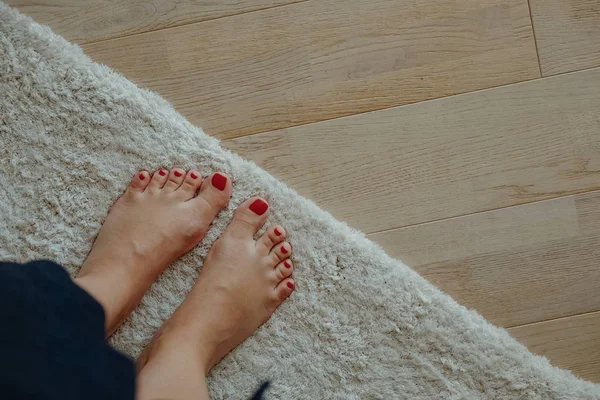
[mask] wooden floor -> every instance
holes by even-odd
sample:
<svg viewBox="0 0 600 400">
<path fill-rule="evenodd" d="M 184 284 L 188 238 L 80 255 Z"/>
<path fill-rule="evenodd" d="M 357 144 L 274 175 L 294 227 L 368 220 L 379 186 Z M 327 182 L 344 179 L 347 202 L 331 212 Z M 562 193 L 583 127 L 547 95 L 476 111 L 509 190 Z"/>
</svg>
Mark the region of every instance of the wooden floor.
<svg viewBox="0 0 600 400">
<path fill-rule="evenodd" d="M 570 369 L 585 379 L 600 382 L 600 3 L 596 0 L 343 0 L 236 0 L 224 2 L 181 0 L 104 0 L 7 0 L 10 4 L 78 44 L 95 60 L 110 65 L 136 83 L 160 93 L 209 134 L 225 140 L 224 145 L 250 159 L 367 235 L 466 306 L 476 309 L 492 322 L 504 327 L 536 353 L 546 355 L 555 365 Z"/>
</svg>

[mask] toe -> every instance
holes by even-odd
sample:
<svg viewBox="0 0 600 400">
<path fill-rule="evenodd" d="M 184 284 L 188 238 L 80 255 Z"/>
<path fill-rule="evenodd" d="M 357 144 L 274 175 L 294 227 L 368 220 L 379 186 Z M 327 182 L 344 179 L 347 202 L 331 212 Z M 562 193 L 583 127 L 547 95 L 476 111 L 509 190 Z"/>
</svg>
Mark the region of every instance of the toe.
<svg viewBox="0 0 600 400">
<path fill-rule="evenodd" d="M 148 189 L 153 192 L 162 189 L 162 188 L 167 180 L 168 179 L 169 171 L 165 169 L 159 169 L 153 173 L 152 177 L 149 184 Z"/>
<path fill-rule="evenodd" d="M 174 191 L 180 187 L 184 179 L 186 172 L 180 168 L 176 168 L 171 171 L 165 184 L 162 190 L 169 191 Z"/>
<path fill-rule="evenodd" d="M 203 217 L 210 221 L 227 205 L 231 196 L 232 185 L 231 180 L 225 173 L 217 172 L 202 182 L 198 196 L 189 202 L 191 207 L 195 207 L 199 212 L 203 214 Z"/>
<path fill-rule="evenodd" d="M 291 260 L 287 259 L 277 264 L 277 266 L 273 269 L 275 275 L 276 281 L 279 282 L 286 278 L 287 278 L 292 275 L 294 269 Z"/>
<path fill-rule="evenodd" d="M 134 176 L 129 185 L 128 189 L 133 192 L 141 192 L 145 190 L 150 180 L 150 174 L 146 171 L 140 171 Z"/>
<path fill-rule="evenodd" d="M 292 250 L 291 244 L 287 242 L 283 242 L 283 243 L 275 245 L 272 249 L 270 254 L 273 260 L 277 262 L 285 259 L 291 256 Z"/>
<path fill-rule="evenodd" d="M 257 247 L 268 253 L 275 245 L 283 241 L 286 237 L 286 233 L 283 227 L 278 225 L 271 228 L 260 237 L 257 242 Z"/>
<path fill-rule="evenodd" d="M 187 201 L 188 200 L 194 197 L 194 196 L 199 189 L 201 185 L 202 181 L 201 174 L 196 170 L 190 170 L 186 175 L 181 186 L 176 190 L 177 194 L 181 196 L 183 200 Z"/>
<path fill-rule="evenodd" d="M 235 234 L 245 238 L 249 237 L 253 237 L 256 232 L 262 227 L 266 221 L 269 211 L 268 203 L 263 199 L 259 197 L 252 197 L 244 202 L 238 207 L 228 228 L 230 230 Z"/>
<path fill-rule="evenodd" d="M 275 287 L 273 295 L 273 300 L 275 307 L 279 306 L 284 300 L 292 294 L 296 287 L 294 280 L 291 278 L 287 278 L 283 280 Z"/>
</svg>

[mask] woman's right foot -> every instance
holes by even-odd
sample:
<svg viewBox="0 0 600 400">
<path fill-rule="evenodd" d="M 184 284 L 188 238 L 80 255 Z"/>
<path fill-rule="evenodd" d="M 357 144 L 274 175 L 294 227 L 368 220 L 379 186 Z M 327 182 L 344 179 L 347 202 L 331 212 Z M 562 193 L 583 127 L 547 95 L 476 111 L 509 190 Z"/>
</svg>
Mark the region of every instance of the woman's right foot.
<svg viewBox="0 0 600 400">
<path fill-rule="evenodd" d="M 287 232 L 280 226 L 272 227 L 256 241 L 253 237 L 267 219 L 268 205 L 264 200 L 254 197 L 240 205 L 227 229 L 212 247 L 205 261 L 199 277 L 188 297 L 165 324 L 146 348 L 138 360 L 140 398 L 188 398 L 184 394 L 188 392 L 194 393 L 201 389 L 187 385 L 196 385 L 201 375 L 205 375 L 217 362 L 249 336 L 261 325 L 268 320 L 274 311 L 296 289 L 292 277 L 293 267 L 290 258 L 292 250 L 291 245 L 284 241 Z"/>
<path fill-rule="evenodd" d="M 97 237 L 90 253 L 74 281 L 86 290 L 102 304 L 106 315 L 106 333 L 111 334 L 120 323 L 137 305 L 146 291 L 167 266 L 197 245 L 208 229 L 213 219 L 229 201 L 231 193 L 231 181 L 225 174 L 217 172 L 204 181 L 197 170 L 186 171 L 177 168 L 170 171 L 162 169 L 152 174 L 142 170 L 134 177 L 125 192 L 112 207 Z"/>
</svg>

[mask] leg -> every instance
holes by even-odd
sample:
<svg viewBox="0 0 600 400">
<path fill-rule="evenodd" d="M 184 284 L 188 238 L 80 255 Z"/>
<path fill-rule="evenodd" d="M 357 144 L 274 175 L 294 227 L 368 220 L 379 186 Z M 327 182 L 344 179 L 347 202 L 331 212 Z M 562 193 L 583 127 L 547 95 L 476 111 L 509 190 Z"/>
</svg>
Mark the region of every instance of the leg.
<svg viewBox="0 0 600 400">
<path fill-rule="evenodd" d="M 159 170 L 152 175 L 144 170 L 134 177 L 123 196 L 113 205 L 101 229 L 90 253 L 75 280 L 77 284 L 93 296 L 104 308 L 106 315 L 106 331 L 108 337 L 139 303 L 143 295 L 164 269 L 183 254 L 191 250 L 203 237 L 214 217 L 228 203 L 231 192 L 231 181 L 223 173 L 216 173 L 209 179 L 203 181 L 198 171 L 185 172 L 179 168 L 171 171 Z"/>
<path fill-rule="evenodd" d="M 209 370 L 223 357 L 250 335 L 262 324 L 267 321 L 278 306 L 293 292 L 295 285 L 291 277 L 293 267 L 289 258 L 292 250 L 290 244 L 285 241 L 285 230 L 278 226 L 270 229 L 256 241 L 252 238 L 266 220 L 269 206 L 263 199 L 253 198 L 240 205 L 230 225 L 210 250 L 199 278 L 187 298 L 150 343 L 138 361 L 138 400 L 162 398 L 185 399 L 208 399 L 205 377 Z"/>
</svg>

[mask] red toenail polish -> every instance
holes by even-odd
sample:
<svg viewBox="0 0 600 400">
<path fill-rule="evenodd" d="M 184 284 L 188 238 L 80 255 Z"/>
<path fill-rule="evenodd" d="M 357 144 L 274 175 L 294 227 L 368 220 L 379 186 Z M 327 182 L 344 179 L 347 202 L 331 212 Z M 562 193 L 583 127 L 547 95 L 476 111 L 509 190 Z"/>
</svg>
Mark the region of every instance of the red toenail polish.
<svg viewBox="0 0 600 400">
<path fill-rule="evenodd" d="M 177 177 L 181 177 L 182 175 L 182 173 L 181 172 L 176 170 L 175 172 L 174 170 L 174 175 Z"/>
<path fill-rule="evenodd" d="M 282 247 L 280 248 L 282 253 L 285 254 L 289 253 L 288 252 L 288 251 L 284 246 L 280 246 Z"/>
<path fill-rule="evenodd" d="M 285 260 L 287 261 L 284 261 L 284 265 L 286 268 L 290 268 L 291 267 L 291 263 L 290 265 L 289 261 Z"/>
<path fill-rule="evenodd" d="M 145 175 L 142 173 L 141 173 L 138 175 L 140 180 L 145 180 Z"/>
<path fill-rule="evenodd" d="M 192 172 L 193 173 L 190 173 L 191 178 L 193 179 L 197 179 L 198 177 L 198 175 Z"/>
<path fill-rule="evenodd" d="M 263 200 L 261 199 L 257 199 L 249 207 L 251 211 L 258 215 L 262 215 L 266 212 L 268 208 L 268 204 Z"/>
<path fill-rule="evenodd" d="M 221 191 L 225 190 L 225 189 L 227 182 L 227 177 L 219 173 L 215 173 L 212 178 L 211 181 L 212 186 L 216 188 Z"/>
<path fill-rule="evenodd" d="M 165 176 L 166 174 L 167 173 L 163 170 L 159 170 L 159 175 L 161 176 Z"/>
<path fill-rule="evenodd" d="M 275 227 L 274 232 L 276 236 L 280 236 L 281 234 L 281 232 L 276 228 Z"/>
<path fill-rule="evenodd" d="M 294 289 L 295 285 L 291 282 L 287 282 L 287 284 L 288 288 L 293 289 Z"/>
</svg>

